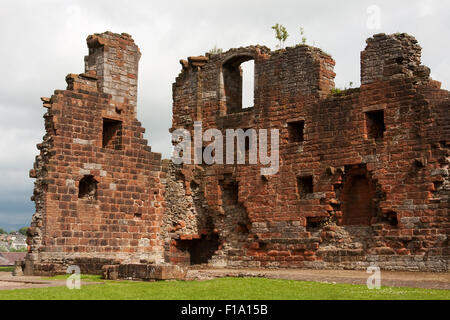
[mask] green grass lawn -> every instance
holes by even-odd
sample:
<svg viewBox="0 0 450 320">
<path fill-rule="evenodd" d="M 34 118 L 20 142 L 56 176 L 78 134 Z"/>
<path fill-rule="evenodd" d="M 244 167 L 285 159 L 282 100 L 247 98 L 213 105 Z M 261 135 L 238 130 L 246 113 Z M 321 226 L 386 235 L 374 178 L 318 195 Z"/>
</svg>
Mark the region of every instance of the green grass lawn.
<svg viewBox="0 0 450 320">
<path fill-rule="evenodd" d="M 12 272 L 14 269 L 14 267 L 0 267 L 0 272 Z"/>
<path fill-rule="evenodd" d="M 450 290 L 434 290 L 407 288 L 393 288 L 383 287 L 379 290 L 369 290 L 365 285 L 333 284 L 297 281 L 253 278 L 223 278 L 206 281 L 179 281 L 157 282 L 107 281 L 100 285 L 87 285 L 78 290 L 70 290 L 65 287 L 0 291 L 0 300 L 15 299 L 61 299 L 66 300 L 87 299 L 100 300 L 104 299 L 111 300 L 157 300 L 161 299 L 174 300 L 257 300 L 299 300 L 308 299 L 317 300 L 328 299 L 332 300 L 353 299 L 373 300 L 386 299 L 402 299 L 406 300 L 415 299 L 421 300 L 430 299 L 437 299 L 450 300 Z M 99 277 L 86 276 L 85 281 L 102 281 Z M 64 279 L 64 276 L 56 279 Z"/>
</svg>

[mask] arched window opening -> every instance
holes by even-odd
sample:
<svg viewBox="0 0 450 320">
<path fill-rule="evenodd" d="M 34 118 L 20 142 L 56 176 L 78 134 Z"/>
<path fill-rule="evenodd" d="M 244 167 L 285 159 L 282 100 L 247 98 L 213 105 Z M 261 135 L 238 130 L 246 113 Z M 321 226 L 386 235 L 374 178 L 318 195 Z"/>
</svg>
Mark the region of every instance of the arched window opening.
<svg viewBox="0 0 450 320">
<path fill-rule="evenodd" d="M 92 175 L 87 175 L 82 178 L 79 183 L 79 190 L 78 197 L 79 199 L 83 199 L 96 200 L 97 198 L 97 185 L 98 183 Z"/>
<path fill-rule="evenodd" d="M 222 66 L 223 92 L 224 99 L 226 103 L 226 113 L 228 114 L 242 111 L 244 108 L 248 108 L 254 106 L 254 61 L 252 56 L 245 55 L 231 58 Z"/>
</svg>

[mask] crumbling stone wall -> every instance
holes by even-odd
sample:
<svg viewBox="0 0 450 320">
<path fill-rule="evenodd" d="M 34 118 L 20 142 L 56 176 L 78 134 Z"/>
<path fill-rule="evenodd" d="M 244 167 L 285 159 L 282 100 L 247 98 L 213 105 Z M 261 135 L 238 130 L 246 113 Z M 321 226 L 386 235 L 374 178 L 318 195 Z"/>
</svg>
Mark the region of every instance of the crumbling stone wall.
<svg viewBox="0 0 450 320">
<path fill-rule="evenodd" d="M 173 129 L 184 128 L 193 131 L 193 121 L 202 121 L 203 129 L 217 128 L 224 132 L 228 128 L 280 129 L 280 172 L 273 176 L 260 176 L 260 165 L 185 165 L 179 170 L 192 173 L 180 176 L 179 185 L 188 190 L 193 177 L 200 176 L 201 212 L 195 216 L 213 221 L 214 227 L 209 236 L 218 235 L 219 245 L 208 263 L 214 265 L 252 267 L 364 268 L 374 263 L 385 269 L 443 271 L 448 270 L 449 254 L 448 236 L 449 226 L 448 168 L 449 162 L 449 92 L 440 89 L 440 83 L 429 78 L 430 70 L 420 64 L 421 49 L 414 38 L 405 34 L 379 34 L 367 40 L 367 47 L 361 54 L 361 87 L 334 94 L 330 93 L 334 85 L 333 58 L 318 49 L 302 45 L 273 52 L 261 46 L 232 49 L 224 53 L 181 59 L 182 71 L 173 86 Z M 239 104 L 241 83 L 239 64 L 250 59 L 255 61 L 254 107 L 245 109 Z M 180 224 L 177 232 L 185 237 L 200 238 L 198 231 Z M 233 186 L 237 200 L 230 208 L 230 195 L 226 185 Z M 168 255 L 178 253 L 175 236 Z M 239 213 L 240 219 L 233 219 L 234 207 Z"/>
<path fill-rule="evenodd" d="M 30 250 L 26 262 L 28 274 L 46 274 L 65 273 L 68 265 L 75 264 L 82 268 L 82 272 L 101 273 L 102 265 L 123 262 L 137 263 L 142 259 L 159 262 L 163 260 L 163 244 L 159 236 L 162 221 L 164 202 L 164 188 L 162 184 L 161 155 L 152 152 L 143 136 L 145 130 L 136 117 L 138 64 L 141 54 L 130 35 L 107 33 L 88 36 L 89 55 L 85 58 L 86 72 L 79 75 L 69 74 L 66 79 L 68 84 L 67 90 L 56 90 L 50 98 L 41 98 L 47 111 L 44 116 L 46 132 L 42 143 L 37 146 L 40 151 L 30 175 L 36 179 L 33 199 L 37 205 L 29 233 Z"/>
<path fill-rule="evenodd" d="M 227 259 L 232 256 L 242 256 L 248 235 L 248 230 L 251 226 L 245 209 L 238 200 L 238 188 L 230 174 L 220 183 L 220 189 L 223 212 L 215 212 L 208 209 L 205 196 L 209 193 L 206 187 L 203 171 L 191 170 L 177 166 L 166 160 L 164 166 L 168 171 L 167 178 L 164 182 L 166 187 L 166 209 L 164 217 L 163 237 L 165 241 L 166 254 L 165 259 L 168 263 L 184 265 L 197 264 L 210 264 L 216 266 L 228 266 Z"/>
<path fill-rule="evenodd" d="M 163 181 L 165 185 L 165 196 L 166 206 L 163 220 L 162 237 L 164 241 L 165 249 L 165 261 L 174 264 L 190 265 L 193 258 L 189 251 L 192 242 L 198 243 L 205 236 L 212 234 L 214 230 L 211 220 L 207 220 L 208 216 L 204 207 L 204 196 L 200 189 L 199 181 L 194 178 L 191 171 L 185 170 L 168 160 L 163 160 L 163 170 L 168 173 Z"/>
<path fill-rule="evenodd" d="M 449 259 L 449 229 L 450 93 L 429 77 L 430 70 L 420 64 L 421 49 L 414 38 L 405 34 L 377 35 L 367 40 L 367 47 L 361 54 L 361 87 L 334 94 L 334 59 L 319 49 L 302 45 L 273 52 L 264 46 L 253 46 L 181 60 L 182 71 L 173 85 L 173 129 L 184 128 L 193 132 L 194 121 L 201 121 L 204 129 L 276 129 L 280 130 L 280 171 L 274 175 L 261 175 L 261 165 L 176 165 L 152 152 L 143 136 L 144 130 L 137 118 L 137 81 L 140 52 L 129 35 L 106 32 L 88 37 L 89 54 L 85 59 L 85 73 L 67 75 L 67 90 L 56 90 L 50 98 L 41 98 L 47 110 L 44 116 L 46 132 L 30 176 L 36 179 L 33 197 L 36 207 L 29 232 L 25 274 L 64 274 L 68 265 L 78 265 L 84 273 L 105 273 L 110 277 L 149 278 L 154 269 L 165 270 L 164 266 L 148 266 L 161 263 L 185 265 L 198 264 L 227 267 L 251 267 L 364 268 L 374 263 L 385 269 L 447 271 Z M 254 107 L 242 109 L 242 62 L 255 61 Z"/>
</svg>

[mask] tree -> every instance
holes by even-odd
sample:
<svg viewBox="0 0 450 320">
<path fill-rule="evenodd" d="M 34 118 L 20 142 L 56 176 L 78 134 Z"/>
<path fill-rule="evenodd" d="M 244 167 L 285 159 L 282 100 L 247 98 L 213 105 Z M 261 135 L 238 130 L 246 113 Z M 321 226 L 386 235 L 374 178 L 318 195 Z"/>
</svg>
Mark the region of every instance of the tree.
<svg viewBox="0 0 450 320">
<path fill-rule="evenodd" d="M 6 231 L 2 228 L 0 228 L 0 234 L 8 234 L 7 231 Z"/>
<path fill-rule="evenodd" d="M 19 228 L 19 233 L 25 236 L 27 236 L 28 227 L 24 227 L 20 229 Z"/>
<path fill-rule="evenodd" d="M 272 26 L 272 29 L 274 29 L 276 34 L 275 36 L 278 41 L 279 39 L 279 43 L 278 47 L 280 48 L 283 48 L 285 42 L 289 35 L 286 28 L 284 26 L 277 23 L 276 25 Z"/>
</svg>

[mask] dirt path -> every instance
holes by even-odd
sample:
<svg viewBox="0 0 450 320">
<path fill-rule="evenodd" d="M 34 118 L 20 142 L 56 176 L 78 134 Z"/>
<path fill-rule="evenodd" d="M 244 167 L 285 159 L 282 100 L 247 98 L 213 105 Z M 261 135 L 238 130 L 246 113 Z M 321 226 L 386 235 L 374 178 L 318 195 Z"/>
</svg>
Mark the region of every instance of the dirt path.
<svg viewBox="0 0 450 320">
<path fill-rule="evenodd" d="M 336 283 L 360 284 L 365 285 L 370 274 L 364 271 L 346 270 L 306 270 L 292 269 L 272 270 L 250 269 L 191 269 L 188 273 L 188 278 L 192 280 L 203 280 L 220 277 L 260 277 L 274 279 L 280 279 Z M 443 289 L 450 290 L 450 273 L 437 273 L 381 271 L 381 285 L 392 287 L 408 287 L 432 289 Z"/>
<path fill-rule="evenodd" d="M 16 277 L 12 276 L 10 272 L 0 272 L 0 290 L 8 290 L 21 289 L 38 288 L 53 287 L 66 286 L 66 280 L 44 280 L 40 277 L 34 277 L 24 276 Z M 82 281 L 81 284 L 82 286 L 87 285 L 98 284 L 102 284 L 102 282 L 86 282 Z"/>
</svg>

